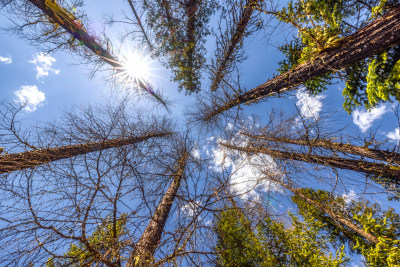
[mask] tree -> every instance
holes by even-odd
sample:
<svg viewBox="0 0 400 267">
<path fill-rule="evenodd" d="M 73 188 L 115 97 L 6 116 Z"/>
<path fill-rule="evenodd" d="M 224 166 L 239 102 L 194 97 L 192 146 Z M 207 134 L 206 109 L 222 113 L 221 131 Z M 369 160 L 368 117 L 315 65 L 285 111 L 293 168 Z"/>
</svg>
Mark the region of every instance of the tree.
<svg viewBox="0 0 400 267">
<path fill-rule="evenodd" d="M 178 1 L 158 0 L 152 0 L 145 3 L 144 7 L 147 12 L 147 22 L 154 32 L 157 43 L 156 55 L 160 55 L 166 57 L 166 65 L 173 71 L 174 75 L 173 80 L 178 82 L 180 90 L 184 89 L 187 95 L 201 90 L 200 78 L 202 69 L 205 61 L 204 54 L 205 50 L 204 48 L 205 38 L 209 33 L 207 25 L 214 6 L 213 1 L 193 0 Z"/>
<path fill-rule="evenodd" d="M 314 222 L 310 220 L 301 221 L 295 215 L 291 214 L 292 226 L 290 229 L 285 228 L 284 224 L 267 217 L 256 226 L 248 219 L 244 213 L 236 208 L 227 208 L 217 217 L 216 230 L 218 237 L 218 241 L 216 249 L 218 252 L 218 262 L 219 266 L 322 266 L 343 266 L 348 260 L 345 255 L 342 248 L 337 251 L 335 256 L 325 254 L 329 244 L 321 230 L 324 225 L 320 222 Z"/>
<path fill-rule="evenodd" d="M 322 165 L 363 173 L 371 175 L 381 176 L 393 181 L 393 183 L 397 183 L 400 176 L 400 171 L 398 166 L 389 164 L 370 162 L 365 160 L 353 159 L 337 156 L 324 156 L 308 153 L 285 151 L 278 150 L 269 148 L 264 145 L 252 145 L 245 147 L 238 146 L 226 143 L 221 143 L 226 148 L 253 154 L 261 153 L 285 160 L 290 160 L 299 161 Z"/>
<path fill-rule="evenodd" d="M 386 162 L 392 164 L 400 165 L 400 154 L 394 151 L 378 150 L 380 149 L 370 148 L 366 146 L 362 147 L 353 145 L 349 143 L 344 144 L 344 143 L 333 142 L 332 140 L 320 139 L 297 139 L 281 137 L 275 137 L 263 135 L 254 135 L 248 134 L 243 132 L 243 134 L 252 138 L 257 139 L 264 140 L 272 142 L 293 144 L 301 146 L 306 146 L 311 149 L 316 148 L 321 148 L 346 154 L 350 154 Z"/>
<path fill-rule="evenodd" d="M 130 144 L 134 144 L 138 142 L 144 141 L 150 138 L 165 136 L 172 133 L 157 133 L 125 139 L 104 140 L 103 142 L 97 142 L 93 143 L 64 146 L 53 148 L 41 149 L 12 154 L 9 154 L 0 156 L 0 173 L 7 173 L 27 168 L 31 168 L 43 164 L 62 159 L 73 157 L 84 154 L 106 149 L 113 148 Z"/>
<path fill-rule="evenodd" d="M 378 204 L 372 204 L 367 201 L 352 200 L 348 205 L 342 197 L 335 195 L 323 190 L 314 190 L 310 188 L 294 189 L 289 186 L 285 185 L 286 188 L 294 193 L 292 197 L 293 202 L 297 205 L 300 213 L 304 216 L 309 216 L 312 220 L 326 223 L 324 229 L 330 233 L 332 239 L 339 240 L 342 245 L 345 240 L 349 243 L 352 249 L 363 255 L 368 266 L 394 266 L 399 263 L 400 250 L 399 245 L 399 235 L 397 230 L 400 220 L 400 216 L 391 208 L 383 212 Z M 350 224 L 363 229 L 356 232 L 350 226 Z M 345 220 L 351 224 L 341 222 L 342 218 L 348 218 Z"/>
<path fill-rule="evenodd" d="M 169 214 L 178 190 L 180 186 L 180 183 L 183 177 L 185 167 L 187 159 L 189 156 L 184 147 L 180 153 L 180 157 L 177 162 L 174 171 L 171 175 L 173 180 L 156 209 L 149 223 L 138 242 L 136 244 L 130 256 L 126 266 L 148 266 L 152 260 L 157 245 L 160 241 L 163 229 Z"/>
<path fill-rule="evenodd" d="M 226 22 L 226 28 L 220 35 L 217 42 L 217 46 L 214 59 L 211 65 L 211 91 L 217 90 L 223 78 L 233 70 L 235 65 L 242 59 L 243 42 L 245 38 L 254 32 L 260 27 L 261 21 L 257 14 L 254 15 L 254 11 L 262 5 L 263 0 L 250 0 L 246 1 L 228 1 L 226 4 L 230 9 L 224 12 L 228 14 L 222 14 L 222 18 L 228 16 L 230 20 Z"/>
<path fill-rule="evenodd" d="M 239 95 L 228 96 L 225 100 L 209 103 L 204 103 L 199 112 L 199 119 L 206 121 L 238 105 L 258 101 L 266 97 L 280 94 L 288 90 L 293 89 L 306 82 L 330 73 L 335 73 L 347 67 L 357 63 L 364 58 L 368 58 L 388 50 L 399 43 L 398 34 L 396 31 L 399 20 L 400 8 L 394 8 L 393 10 L 350 35 L 337 40 L 331 47 L 323 48 L 318 54 L 312 53 L 312 58 L 308 59 L 285 72 L 275 77 L 251 90 Z M 394 67 L 393 72 L 398 70 Z"/>
</svg>

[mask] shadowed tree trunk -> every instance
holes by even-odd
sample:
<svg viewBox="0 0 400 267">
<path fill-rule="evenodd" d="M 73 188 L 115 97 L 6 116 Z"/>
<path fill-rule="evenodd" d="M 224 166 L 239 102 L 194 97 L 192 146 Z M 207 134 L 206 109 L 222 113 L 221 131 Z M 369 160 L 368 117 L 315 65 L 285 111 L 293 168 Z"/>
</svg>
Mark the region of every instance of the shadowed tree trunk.
<svg viewBox="0 0 400 267">
<path fill-rule="evenodd" d="M 234 96 L 223 103 L 211 106 L 202 119 L 206 121 L 238 105 L 259 100 L 263 98 L 279 94 L 289 90 L 309 80 L 331 72 L 336 72 L 360 60 L 374 55 L 400 43 L 400 7 L 397 7 L 386 15 L 372 22 L 365 27 L 357 31 L 353 34 L 340 40 L 339 44 L 335 47 L 327 49 L 316 56 L 313 59 L 299 65 L 283 74 L 279 75 L 249 91 L 237 96 Z"/>
<path fill-rule="evenodd" d="M 184 150 L 182 155 L 177 162 L 174 172 L 171 176 L 173 180 L 162 199 L 158 205 L 150 221 L 138 242 L 135 245 L 134 249 L 129 258 L 126 267 L 138 266 L 142 267 L 151 265 L 152 258 L 159 242 L 161 238 L 164 227 L 169 215 L 170 210 L 173 204 L 183 176 L 186 163 L 189 156 L 188 152 Z"/>
<path fill-rule="evenodd" d="M 363 173 L 373 175 L 381 176 L 397 182 L 400 180 L 400 166 L 389 165 L 381 163 L 377 163 L 361 160 L 357 160 L 332 156 L 323 156 L 304 153 L 280 151 L 281 150 L 270 149 L 263 146 L 255 146 L 241 147 L 225 143 L 221 143 L 221 145 L 229 149 L 240 151 L 247 153 L 256 154 L 260 153 L 265 154 L 282 159 L 294 160 L 316 164 Z"/>
<path fill-rule="evenodd" d="M 296 139 L 277 137 L 272 137 L 261 135 L 254 135 L 243 133 L 243 134 L 252 138 L 263 140 L 271 141 L 281 143 L 286 143 L 309 147 L 310 148 L 314 147 L 327 149 L 347 154 L 351 154 L 386 162 L 390 164 L 395 164 L 400 165 L 400 155 L 399 153 L 376 149 L 365 147 L 355 146 L 355 145 L 333 142 L 329 140 L 317 139 L 306 140 L 302 139 Z"/>
<path fill-rule="evenodd" d="M 156 133 L 124 139 L 107 140 L 102 142 L 97 142 L 59 147 L 55 148 L 41 149 L 19 153 L 3 155 L 0 156 L 0 173 L 7 173 L 22 169 L 34 167 L 46 163 L 62 159 L 64 159 L 101 150 L 123 146 L 136 143 L 147 140 L 147 139 L 157 137 L 162 137 L 172 133 L 165 132 L 167 133 Z"/>
<path fill-rule="evenodd" d="M 186 13 L 188 20 L 187 19 L 186 31 L 186 35 L 188 46 L 186 53 L 187 55 L 187 63 L 188 73 L 189 85 L 193 84 L 193 75 L 190 74 L 194 72 L 193 66 L 194 68 L 194 55 L 196 46 L 195 31 L 196 16 L 195 16 L 197 8 L 198 0 L 189 0 L 187 4 L 186 5 Z M 194 91 L 194 88 L 191 88 L 190 91 Z"/>
<path fill-rule="evenodd" d="M 263 0 L 247 0 L 245 5 L 241 12 L 239 21 L 236 26 L 236 28 L 232 34 L 230 39 L 229 44 L 224 50 L 224 54 L 222 55 L 222 59 L 217 59 L 217 64 L 215 73 L 211 74 L 213 75 L 212 80 L 211 91 L 217 90 L 221 81 L 227 73 L 226 69 L 229 61 L 235 60 L 233 59 L 234 52 L 238 45 L 243 39 L 246 28 L 252 17 L 253 12 L 255 8 L 259 3 L 263 2 Z"/>
<path fill-rule="evenodd" d="M 302 199 L 306 202 L 315 207 L 321 210 L 328 215 L 337 226 L 338 228 L 342 228 L 349 229 L 353 232 L 367 240 L 369 242 L 375 245 L 379 243 L 379 239 L 373 235 L 366 232 L 361 228 L 354 224 L 350 221 L 337 214 L 328 207 L 322 205 L 303 194 L 300 190 L 280 181 L 273 179 L 278 183 Z"/>
</svg>

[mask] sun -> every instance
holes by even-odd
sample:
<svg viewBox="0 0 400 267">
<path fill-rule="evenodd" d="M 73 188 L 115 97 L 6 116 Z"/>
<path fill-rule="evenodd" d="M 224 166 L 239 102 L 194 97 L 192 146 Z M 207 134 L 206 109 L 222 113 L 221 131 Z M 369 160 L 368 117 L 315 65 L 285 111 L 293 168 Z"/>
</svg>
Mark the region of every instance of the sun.
<svg viewBox="0 0 400 267">
<path fill-rule="evenodd" d="M 123 63 L 125 73 L 135 80 L 137 80 L 141 81 L 145 80 L 150 77 L 151 72 L 150 65 L 151 61 L 150 61 L 149 57 L 145 56 L 141 53 L 136 50 L 128 53 L 124 56 Z"/>
</svg>

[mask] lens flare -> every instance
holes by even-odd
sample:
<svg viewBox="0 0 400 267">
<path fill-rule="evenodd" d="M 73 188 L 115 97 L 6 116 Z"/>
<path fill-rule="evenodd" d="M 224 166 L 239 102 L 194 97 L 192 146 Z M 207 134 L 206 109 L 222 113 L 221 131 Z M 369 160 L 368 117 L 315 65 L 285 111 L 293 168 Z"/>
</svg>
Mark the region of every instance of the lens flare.
<svg viewBox="0 0 400 267">
<path fill-rule="evenodd" d="M 127 74 L 135 79 L 137 79 L 143 81 L 150 76 L 150 61 L 148 57 L 145 57 L 140 53 L 136 51 L 135 52 L 129 53 L 125 56 L 125 59 L 123 64 L 126 72 Z"/>
</svg>

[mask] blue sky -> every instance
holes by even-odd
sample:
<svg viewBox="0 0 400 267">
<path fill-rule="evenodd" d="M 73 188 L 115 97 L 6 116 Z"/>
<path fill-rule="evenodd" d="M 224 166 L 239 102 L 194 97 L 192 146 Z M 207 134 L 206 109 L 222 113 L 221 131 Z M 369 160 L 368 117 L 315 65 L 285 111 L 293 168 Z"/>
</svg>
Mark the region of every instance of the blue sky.
<svg viewBox="0 0 400 267">
<path fill-rule="evenodd" d="M 72 109 L 75 105 L 100 104 L 115 98 L 122 97 L 126 92 L 112 89 L 110 85 L 104 81 L 101 75 L 90 78 L 90 67 L 80 64 L 81 60 L 79 56 L 61 51 L 49 54 L 44 54 L 40 46 L 32 46 L 27 42 L 3 30 L 0 33 L 0 78 L 2 82 L 2 89 L 0 93 L 1 101 L 17 104 L 28 100 L 28 104 L 21 115 L 28 127 L 40 121 L 56 120 L 65 109 Z M 400 139 L 398 122 L 393 112 L 395 105 L 389 103 L 381 105 L 369 112 L 361 108 L 348 115 L 342 108 L 343 98 L 341 94 L 344 82 L 339 82 L 329 87 L 322 95 L 315 97 L 309 96 L 304 90 L 294 91 L 280 98 L 273 98 L 251 106 L 243 106 L 246 114 L 256 114 L 266 121 L 272 110 L 295 114 L 297 109 L 304 117 L 318 117 L 322 113 L 328 113 L 336 120 L 329 125 L 332 129 L 345 127 L 344 134 L 351 136 L 359 136 L 363 139 L 375 133 L 378 140 L 387 141 L 392 148 Z M 242 76 L 242 84 L 247 91 L 266 81 L 277 73 L 278 63 L 283 57 L 277 48 L 284 37 L 290 35 L 286 30 L 282 32 L 278 30 L 270 41 L 273 45 L 267 45 L 262 31 L 245 40 L 245 46 L 248 59 L 240 65 Z M 173 117 L 182 125 L 185 120 L 184 111 L 195 104 L 195 95 L 187 96 L 183 93 L 178 93 L 177 84 L 170 81 L 171 72 L 163 67 L 159 62 L 153 61 L 149 64 L 152 69 L 150 80 L 171 103 L 169 116 Z M 103 22 L 105 14 L 113 14 L 114 18 L 119 18 L 124 4 L 118 5 L 112 4 L 108 1 L 86 1 L 86 7 L 90 23 L 90 27 L 97 35 L 104 31 L 116 48 L 119 44 L 118 38 L 124 27 L 117 23 L 110 27 L 105 27 Z M 162 111 L 162 106 L 155 107 L 153 102 L 148 103 L 143 97 L 134 95 L 131 99 L 130 105 L 142 105 Z M 208 61 L 212 55 L 215 41 L 213 37 L 209 36 L 207 41 Z M 205 74 L 203 84 L 203 90 L 207 91 L 209 82 Z M 123 47 L 132 47 L 135 45 L 127 41 Z"/>
<path fill-rule="evenodd" d="M 25 41 L 3 30 L 0 33 L 0 78 L 1 82 L 0 101 L 17 104 L 23 101 L 29 101 L 26 109 L 21 115 L 26 126 L 29 127 L 40 121 L 56 120 L 62 113 L 64 109 L 71 109 L 76 105 L 99 104 L 107 102 L 110 98 L 121 97 L 124 92 L 114 90 L 104 81 L 100 75 L 90 78 L 90 68 L 85 65 L 80 65 L 81 60 L 78 56 L 62 51 L 45 55 L 40 47 L 30 45 Z M 272 110 L 295 114 L 297 108 L 304 117 L 317 117 L 324 113 L 330 113 L 334 119 L 329 126 L 334 129 L 346 127 L 343 133 L 350 136 L 359 136 L 363 139 L 368 137 L 372 133 L 376 133 L 377 140 L 386 141 L 392 148 L 400 139 L 398 122 L 393 111 L 396 105 L 389 103 L 383 104 L 369 112 L 361 108 L 351 114 L 347 114 L 342 107 L 343 99 L 341 92 L 344 85 L 341 81 L 329 87 L 321 96 L 311 97 L 303 90 L 295 91 L 281 98 L 275 98 L 250 106 L 243 106 L 247 115 L 256 114 L 266 121 Z M 278 67 L 278 61 L 282 59 L 282 54 L 273 46 L 267 46 L 262 32 L 246 40 L 245 45 L 248 58 L 240 67 L 242 72 L 242 78 L 243 86 L 249 90 L 265 82 L 272 77 Z M 170 81 L 170 71 L 165 69 L 160 63 L 154 61 L 149 64 L 154 69 L 150 80 L 160 88 L 163 96 L 173 103 L 169 115 L 181 123 L 185 121 L 184 111 L 195 104 L 195 95 L 187 96 L 177 90 L 178 86 Z M 118 17 L 121 13 L 121 8 L 112 1 L 99 0 L 86 2 L 91 27 L 100 33 L 103 29 L 102 23 L 104 9 Z M 110 28 L 106 28 L 107 35 L 115 44 L 122 29 L 118 24 Z M 131 105 L 146 105 L 152 109 L 153 103 L 134 95 L 131 100 Z M 212 55 L 214 40 L 210 35 L 207 45 L 208 57 Z M 276 31 L 276 38 L 271 41 L 276 47 L 282 39 Z M 205 156 L 208 149 L 205 142 L 202 146 L 200 153 Z M 206 75 L 202 89 L 207 91 L 208 80 Z M 208 155 L 212 155 L 213 151 L 208 151 Z M 349 187 L 350 191 L 358 189 Z M 254 196 L 258 192 L 250 192 Z M 163 110 L 159 105 L 156 109 Z M 246 173 L 246 169 L 240 173 Z M 230 162 L 234 165 L 239 163 Z"/>
<path fill-rule="evenodd" d="M 80 58 L 67 52 L 58 52 L 43 56 L 41 47 L 33 46 L 3 30 L 0 33 L 0 78 L 2 82 L 2 89 L 0 93 L 0 99 L 10 102 L 18 101 L 17 91 L 22 98 L 29 88 L 34 107 L 26 111 L 24 115 L 35 121 L 56 118 L 59 112 L 74 105 L 80 105 L 88 103 L 101 103 L 117 92 L 110 90 L 110 86 L 102 80 L 100 74 L 93 79 L 89 78 L 90 68 L 84 65 L 79 65 Z M 340 115 L 342 122 L 348 125 L 350 133 L 363 135 L 375 130 L 379 127 L 378 134 L 381 138 L 390 137 L 396 142 L 398 130 L 397 121 L 393 114 L 390 104 L 383 105 L 369 114 L 362 109 L 358 110 L 351 115 L 346 114 L 341 107 L 343 100 L 341 93 L 343 86 L 342 82 L 331 86 L 320 98 L 308 98 L 303 94 L 292 93 L 292 97 L 285 97 L 281 99 L 273 99 L 263 103 L 247 107 L 246 112 L 264 115 L 272 108 L 295 111 L 295 104 L 316 105 L 323 111 L 330 111 Z M 262 32 L 247 39 L 245 45 L 248 58 L 240 67 L 242 72 L 242 81 L 245 88 L 250 89 L 268 80 L 275 73 L 278 66 L 277 62 L 282 59 L 281 53 L 273 46 L 267 46 Z M 195 96 L 186 96 L 182 93 L 177 93 L 177 85 L 169 81 L 170 72 L 154 61 L 149 65 L 153 68 L 151 80 L 161 91 L 166 98 L 173 103 L 171 115 L 179 119 L 181 118 L 186 106 L 193 106 Z M 105 14 L 113 14 L 116 19 L 121 15 L 121 6 L 112 4 L 108 1 L 86 1 L 87 9 L 91 28 L 98 33 L 104 30 L 116 47 L 123 26 L 116 24 L 111 28 L 104 28 L 103 21 Z M 49 61 L 47 73 L 39 77 L 37 68 L 47 68 L 40 59 Z M 210 35 L 207 44 L 209 60 L 212 53 L 214 40 Z M 278 45 L 281 39 L 277 30 L 274 34 L 278 37 L 272 40 L 272 45 Z M 205 74 L 203 85 L 203 90 L 207 90 L 208 80 Z M 144 100 L 137 97 L 131 100 L 133 105 Z M 36 93 L 42 92 L 43 96 L 33 101 Z M 42 55 L 37 64 L 32 61 L 39 56 Z M 36 86 L 37 90 L 32 91 L 32 87 Z M 298 97 L 303 97 L 300 103 Z M 126 43 L 127 47 L 132 44 Z M 353 123 L 357 122 L 358 126 Z"/>
</svg>

